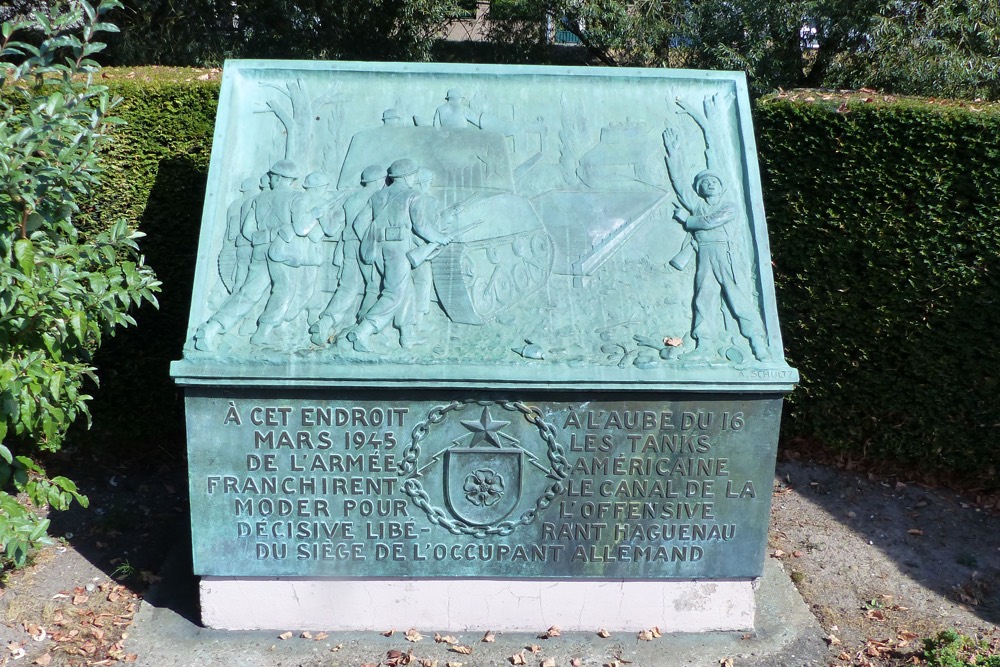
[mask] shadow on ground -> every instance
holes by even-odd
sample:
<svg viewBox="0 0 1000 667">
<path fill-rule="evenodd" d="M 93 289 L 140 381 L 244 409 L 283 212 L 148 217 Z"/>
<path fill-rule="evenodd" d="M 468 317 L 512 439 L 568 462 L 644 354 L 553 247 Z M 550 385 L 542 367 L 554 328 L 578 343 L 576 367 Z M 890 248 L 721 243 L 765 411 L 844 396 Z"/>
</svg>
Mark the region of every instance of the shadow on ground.
<svg viewBox="0 0 1000 667">
<path fill-rule="evenodd" d="M 950 626 L 973 630 L 978 626 L 1000 624 L 1000 516 L 975 505 L 973 500 L 942 489 L 933 489 L 913 483 L 880 480 L 867 473 L 793 461 L 779 462 L 771 536 L 772 549 L 780 549 L 802 592 L 825 628 L 837 625 L 843 633 L 852 629 L 867 637 L 878 636 L 894 625 L 926 635 Z"/>
<path fill-rule="evenodd" d="M 69 511 L 52 513 L 50 531 L 53 538 L 66 540 L 75 551 L 110 578 L 120 582 L 140 596 L 154 590 L 159 599 L 149 601 L 168 608 L 194 623 L 199 623 L 197 579 L 191 572 L 190 528 L 186 474 L 183 470 L 162 468 L 152 473 L 130 473 L 109 471 L 107 476 L 74 471 L 75 481 L 90 501 L 88 509 L 74 505 Z M 170 587 L 153 586 L 163 578 L 162 568 L 169 558 L 175 564 Z"/>
</svg>

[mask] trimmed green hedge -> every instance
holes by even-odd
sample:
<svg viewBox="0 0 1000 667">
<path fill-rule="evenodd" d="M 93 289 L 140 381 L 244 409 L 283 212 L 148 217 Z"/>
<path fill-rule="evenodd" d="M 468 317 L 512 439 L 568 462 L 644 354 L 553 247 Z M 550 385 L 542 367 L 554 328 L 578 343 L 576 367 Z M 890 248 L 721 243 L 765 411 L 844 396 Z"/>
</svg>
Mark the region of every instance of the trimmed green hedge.
<svg viewBox="0 0 1000 667">
<path fill-rule="evenodd" d="M 826 103 L 773 98 L 759 101 L 756 112 L 766 208 L 775 264 L 778 303 L 787 355 L 804 377 L 786 409 L 782 436 L 807 438 L 853 452 L 962 473 L 989 473 L 1000 456 L 1000 351 L 995 343 L 1000 317 L 1000 110 L 917 101 L 854 103 L 838 109 L 839 99 Z"/>
<path fill-rule="evenodd" d="M 87 212 L 92 220 L 111 220 L 122 216 L 139 221 L 139 228 L 147 235 L 139 244 L 163 284 L 159 310 L 144 306 L 136 315 L 137 327 L 127 329 L 105 342 L 95 360 L 101 382 L 92 404 L 93 426 L 89 433 L 79 427 L 75 437 L 103 450 L 121 451 L 122 456 L 146 458 L 152 451 L 175 457 L 184 454 L 183 394 L 169 377 L 169 362 L 180 358 L 188 318 L 201 215 L 219 89 L 217 81 L 202 81 L 188 71 L 183 77 L 169 74 L 147 78 L 112 78 L 107 85 L 125 100 L 115 112 L 128 123 L 117 132 L 112 149 L 108 152 L 101 190 Z"/>
<path fill-rule="evenodd" d="M 1000 110 L 912 101 L 853 103 L 838 112 L 839 99 L 824 101 L 769 98 L 757 103 L 756 124 L 783 333 L 789 359 L 804 379 L 787 404 L 782 437 L 812 440 L 849 451 L 960 473 L 985 473 L 1000 457 L 1000 352 L 993 343 L 1000 321 Z M 137 217 L 147 235 L 142 247 L 164 283 L 160 310 L 142 309 L 138 324 L 104 347 L 97 362 L 103 382 L 93 405 L 94 431 L 84 437 L 115 447 L 142 446 L 180 455 L 183 438 L 182 398 L 167 374 L 169 361 L 180 357 L 189 305 L 199 223 L 218 88 L 216 82 L 199 80 L 205 71 L 181 70 L 179 75 L 129 79 L 112 70 L 111 87 L 126 100 L 119 113 L 127 122 L 109 156 L 104 188 L 93 207 L 103 214 Z"/>
</svg>

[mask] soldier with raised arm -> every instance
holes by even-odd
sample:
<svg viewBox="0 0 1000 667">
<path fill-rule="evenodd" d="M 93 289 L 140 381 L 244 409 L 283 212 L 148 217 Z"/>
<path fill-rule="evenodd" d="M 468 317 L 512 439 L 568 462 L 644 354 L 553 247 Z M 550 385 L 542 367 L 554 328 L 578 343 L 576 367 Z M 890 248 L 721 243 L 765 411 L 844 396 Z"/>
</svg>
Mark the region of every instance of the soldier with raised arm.
<svg viewBox="0 0 1000 667">
<path fill-rule="evenodd" d="M 727 332 L 724 322 L 719 321 L 724 306 L 736 321 L 739 331 L 749 342 L 753 354 L 760 362 L 769 359 L 767 340 L 757 308 L 751 297 L 752 291 L 748 262 L 739 260 L 745 257 L 745 218 L 725 188 L 723 175 L 713 168 L 712 144 L 706 118 L 681 104 L 681 108 L 701 127 L 705 137 L 707 169 L 696 174 L 689 184 L 681 170 L 679 133 L 669 127 L 662 134 L 669 176 L 680 203 L 675 209 L 673 219 L 683 225 L 688 234 L 681 249 L 669 263 L 676 269 L 683 269 L 692 257 L 697 261 L 694 281 L 692 336 L 696 344 L 696 351 L 687 357 L 710 359 L 715 357 L 715 349 Z"/>
</svg>

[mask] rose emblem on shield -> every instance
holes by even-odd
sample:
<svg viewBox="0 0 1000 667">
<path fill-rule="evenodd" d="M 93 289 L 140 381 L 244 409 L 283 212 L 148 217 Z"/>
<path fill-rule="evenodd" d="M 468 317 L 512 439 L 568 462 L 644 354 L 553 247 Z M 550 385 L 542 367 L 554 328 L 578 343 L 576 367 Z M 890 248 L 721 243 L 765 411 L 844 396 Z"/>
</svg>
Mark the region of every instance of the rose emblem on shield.
<svg viewBox="0 0 1000 667">
<path fill-rule="evenodd" d="M 463 488 L 466 493 L 466 500 L 476 506 L 491 506 L 500 500 L 504 493 L 504 485 L 502 476 L 490 469 L 476 471 L 467 477 Z"/>
</svg>

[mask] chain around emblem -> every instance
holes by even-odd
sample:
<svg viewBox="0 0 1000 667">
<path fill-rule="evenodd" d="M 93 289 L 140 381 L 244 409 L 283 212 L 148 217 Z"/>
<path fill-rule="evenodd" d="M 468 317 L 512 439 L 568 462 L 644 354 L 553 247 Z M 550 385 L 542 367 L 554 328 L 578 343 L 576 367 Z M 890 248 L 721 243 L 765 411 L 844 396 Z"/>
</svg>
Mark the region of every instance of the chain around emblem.
<svg viewBox="0 0 1000 667">
<path fill-rule="evenodd" d="M 426 513 L 431 522 L 444 528 L 453 534 L 479 537 L 510 535 L 518 526 L 533 523 L 539 511 L 546 509 L 561 492 L 570 468 L 564 447 L 556 441 L 555 428 L 543 420 L 540 409 L 520 402 L 468 399 L 433 408 L 425 420 L 413 426 L 410 444 L 403 450 L 397 473 L 403 480 L 402 488 L 412 501 Z M 478 419 L 460 420 L 464 432 L 441 449 L 422 460 L 423 449 L 434 426 L 443 423 L 451 413 L 458 413 L 473 405 L 482 406 L 483 410 Z M 518 415 L 535 428 L 546 445 L 547 467 L 506 430 L 513 420 L 495 419 L 490 409 L 494 406 Z M 508 517 L 522 505 L 522 481 L 526 469 L 532 472 L 540 471 L 553 481 L 545 487 L 532 504 L 515 519 Z M 435 505 L 421 480 L 428 471 L 434 471 L 442 483 L 443 507 Z"/>
</svg>

